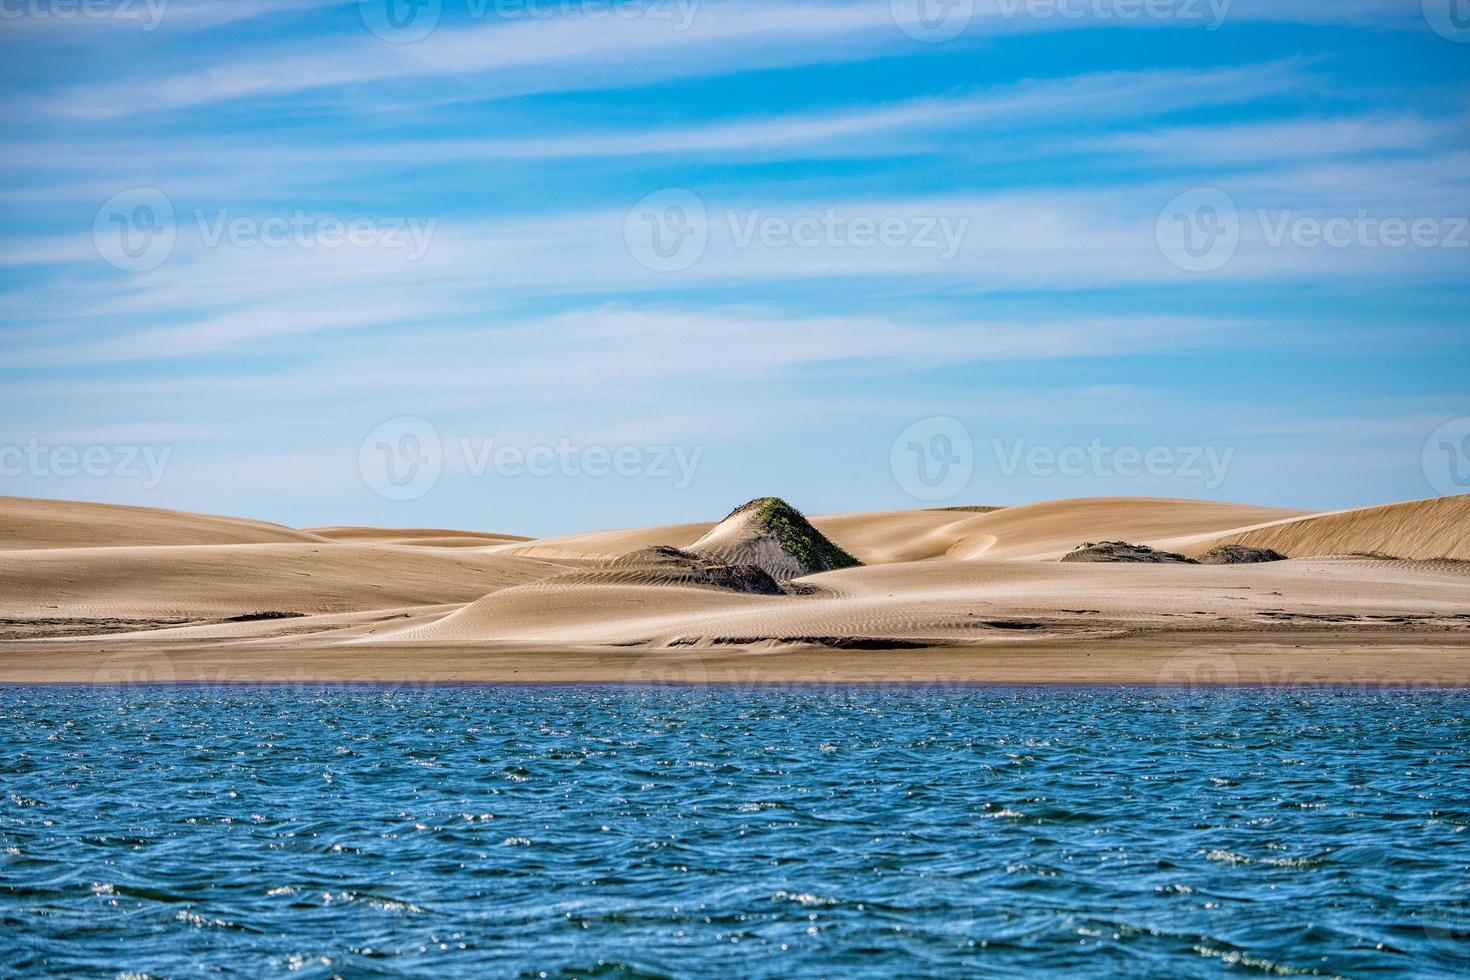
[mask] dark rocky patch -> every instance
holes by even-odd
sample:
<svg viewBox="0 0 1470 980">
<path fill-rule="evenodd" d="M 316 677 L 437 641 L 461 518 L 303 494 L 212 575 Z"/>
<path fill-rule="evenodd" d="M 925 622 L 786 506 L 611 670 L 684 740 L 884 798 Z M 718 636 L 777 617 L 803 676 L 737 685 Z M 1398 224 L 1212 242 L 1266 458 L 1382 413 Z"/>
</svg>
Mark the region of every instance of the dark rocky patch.
<svg viewBox="0 0 1470 980">
<path fill-rule="evenodd" d="M 747 646 L 768 642 L 821 646 L 832 649 L 849 650 L 908 650 L 925 649 L 940 645 L 940 641 L 926 640 L 909 640 L 893 638 L 857 636 L 799 635 L 777 635 L 772 636 L 737 637 L 727 636 L 703 637 L 682 637 L 674 639 L 668 645 L 672 647 L 686 647 L 706 643 L 717 646 Z"/>
<path fill-rule="evenodd" d="M 1192 560 L 1178 554 L 1156 550 L 1148 546 L 1118 541 L 1096 543 L 1088 542 L 1059 560 L 1066 562 L 1121 563 L 1174 563 L 1195 564 Z"/>
<path fill-rule="evenodd" d="M 1276 562 L 1287 560 L 1286 556 L 1272 549 L 1247 547 L 1240 545 L 1228 544 L 1216 547 L 1199 558 L 1198 563 L 1208 565 L 1232 565 Z"/>
<path fill-rule="evenodd" d="M 305 617 L 304 612 L 268 610 L 245 613 L 230 617 L 226 617 L 222 622 L 251 622 L 298 618 Z"/>
<path fill-rule="evenodd" d="M 748 564 L 728 564 L 713 556 L 692 554 L 670 546 L 653 546 L 616 559 L 606 567 L 614 569 L 656 569 L 661 572 L 671 573 L 692 583 L 750 594 L 767 595 L 784 595 L 781 586 L 767 573 L 757 566 Z"/>
</svg>

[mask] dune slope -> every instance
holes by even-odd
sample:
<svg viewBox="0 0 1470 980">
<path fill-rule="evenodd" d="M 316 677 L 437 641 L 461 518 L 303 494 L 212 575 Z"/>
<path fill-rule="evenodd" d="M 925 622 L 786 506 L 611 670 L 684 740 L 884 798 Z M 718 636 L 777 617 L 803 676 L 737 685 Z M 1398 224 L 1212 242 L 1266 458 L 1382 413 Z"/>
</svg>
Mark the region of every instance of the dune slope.
<svg viewBox="0 0 1470 980">
<path fill-rule="evenodd" d="M 1217 544 L 1239 544 L 1251 547 L 1270 548 L 1294 558 L 1327 555 L 1375 553 L 1406 559 L 1450 558 L 1470 561 L 1470 494 L 1345 511 L 1281 521 L 1223 536 L 1198 550 L 1202 552 Z"/>
<path fill-rule="evenodd" d="M 468 551 L 325 543 L 321 544 L 240 545 L 59 549 L 8 552 L 0 562 L 0 618 L 56 617 L 211 618 L 267 610 L 325 613 L 472 601 L 495 590 L 555 574 L 564 566 L 541 561 Z"/>
<path fill-rule="evenodd" d="M 162 509 L 0 496 L 0 550 L 108 547 L 319 542 L 323 539 L 311 533 L 274 524 L 238 518 L 212 516 Z"/>
<path fill-rule="evenodd" d="M 947 557 L 961 559 L 1009 560 L 1057 560 L 1085 542 L 1116 540 L 1164 548 L 1171 539 L 1182 535 L 1217 534 L 1265 522 L 1302 516 L 1302 511 L 1205 501 L 1146 498 L 1084 498 L 1017 506 L 973 518 L 957 528 L 961 533 L 948 550 Z"/>
</svg>

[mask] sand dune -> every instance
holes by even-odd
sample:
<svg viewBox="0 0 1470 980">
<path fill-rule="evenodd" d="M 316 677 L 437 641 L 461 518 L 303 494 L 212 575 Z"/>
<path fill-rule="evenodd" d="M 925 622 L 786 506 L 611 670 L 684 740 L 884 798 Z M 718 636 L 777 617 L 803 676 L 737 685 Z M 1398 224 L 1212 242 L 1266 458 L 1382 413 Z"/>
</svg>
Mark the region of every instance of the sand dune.
<svg viewBox="0 0 1470 980">
<path fill-rule="evenodd" d="M 808 518 L 815 527 L 865 564 L 944 558 L 951 547 L 964 538 L 969 522 L 982 515 L 974 511 L 924 509 L 813 516 Z M 540 557 L 604 561 L 658 544 L 686 549 L 714 528 L 716 521 L 568 535 L 537 540 L 505 549 L 506 553 Z"/>
<path fill-rule="evenodd" d="M 780 583 L 811 574 L 856 566 L 862 563 L 817 529 L 797 510 L 781 498 L 767 497 L 750 501 L 736 508 L 719 524 L 688 547 L 694 553 L 711 556 L 733 565 L 749 565 L 760 569 Z"/>
<path fill-rule="evenodd" d="M 531 559 L 509 559 L 488 553 L 324 543 L 310 544 L 179 546 L 31 550 L 7 552 L 0 562 L 0 617 L 167 617 L 210 618 L 266 610 L 324 613 L 471 601 L 494 590 L 556 573 L 563 567 Z"/>
<path fill-rule="evenodd" d="M 953 529 L 959 533 L 944 555 L 951 558 L 997 560 L 1055 560 L 1087 541 L 1120 540 L 1160 547 L 1160 542 L 1184 534 L 1218 533 L 1265 522 L 1300 516 L 1305 512 L 1282 509 L 1203 501 L 1143 498 L 1090 498 L 1065 500 L 1013 507 L 973 518 Z"/>
<path fill-rule="evenodd" d="M 490 547 L 527 542 L 534 539 L 517 535 L 437 529 L 398 529 L 351 527 L 317 527 L 307 529 L 308 533 L 325 540 L 430 547 Z"/>
<path fill-rule="evenodd" d="M 1288 519 L 1223 536 L 1188 552 L 1193 555 L 1217 544 L 1241 544 L 1253 547 L 1271 548 L 1291 557 L 1376 553 L 1406 559 L 1450 558 L 1470 561 L 1470 494 Z"/>
<path fill-rule="evenodd" d="M 576 646 L 609 645 L 663 646 L 719 642 L 872 640 L 982 642 L 993 638 L 1153 627 L 1233 627 L 1386 621 L 1404 617 L 1446 621 L 1463 614 L 1470 628 L 1470 566 L 1387 562 L 1286 562 L 1265 566 L 1139 566 L 1126 568 L 1054 562 L 941 561 L 918 564 L 875 566 L 814 575 L 802 580 L 815 594 L 776 597 L 743 595 L 707 589 L 656 587 L 569 575 L 497 592 L 427 625 L 381 634 L 380 642 L 425 641 L 460 643 L 540 640 Z"/>
<path fill-rule="evenodd" d="M 1470 558 L 1470 498 L 1461 497 L 1328 514 L 1196 501 L 1110 498 L 1060 501 L 987 511 L 916 510 L 816 517 L 810 524 L 867 565 L 798 577 L 787 585 L 701 557 L 647 548 L 705 543 L 747 560 L 750 542 L 770 537 L 782 546 L 781 561 L 821 551 L 820 535 L 797 539 L 777 530 L 705 522 L 527 540 L 508 535 L 434 529 L 286 528 L 257 522 L 144 509 L 0 498 L 0 638 L 0 676 L 38 676 L 35 665 L 204 651 L 226 678 L 234 662 L 245 677 L 258 656 L 289 665 L 291 651 L 344 677 L 357 662 L 415 677 L 455 649 L 453 664 L 492 663 L 508 679 L 573 654 L 598 678 L 630 655 L 725 663 L 742 650 L 751 663 L 795 663 L 779 651 L 826 650 L 829 675 L 862 651 L 887 650 L 912 672 L 941 651 L 972 651 L 973 679 L 1014 675 L 1043 650 L 1050 672 L 1073 656 L 1080 676 L 1097 676 L 1094 654 L 1118 661 L 1112 676 L 1131 677 L 1130 650 L 1270 649 L 1281 665 L 1310 661 L 1320 676 L 1332 676 L 1332 650 L 1354 652 L 1337 663 L 1401 678 L 1422 650 L 1435 682 L 1470 682 L 1470 651 L 1457 661 L 1447 650 L 1470 650 L 1470 561 L 1302 557 L 1379 551 L 1409 559 Z M 1085 541 L 1120 540 L 1197 554 L 1222 541 L 1277 549 L 1294 559 L 1260 566 L 1066 564 L 1057 559 Z M 306 614 L 299 618 L 226 623 L 232 616 L 270 610 Z M 947 676 L 965 676 L 961 654 L 943 653 Z M 1010 650 L 1004 669 L 987 651 Z M 1373 649 L 1393 652 L 1374 668 Z"/>
<path fill-rule="evenodd" d="M 573 534 L 539 539 L 502 548 L 502 553 L 515 556 L 592 561 L 608 561 L 647 548 L 661 545 L 684 549 L 715 526 L 716 521 Z"/>
<path fill-rule="evenodd" d="M 1140 498 L 1086 498 L 1004 508 L 984 513 L 928 509 L 810 517 L 811 524 L 865 564 L 920 561 L 945 558 L 1001 560 L 1045 560 L 1060 557 L 1087 540 L 1118 539 L 1150 544 L 1184 535 L 1220 535 L 1233 530 L 1308 515 L 1304 511 L 1212 502 Z M 534 541 L 504 549 L 508 554 L 601 561 L 657 544 L 687 549 L 714 528 L 713 522 L 571 535 Z"/>
<path fill-rule="evenodd" d="M 312 533 L 264 522 L 227 517 L 210 516 L 160 509 L 0 496 L 0 550 L 24 549 L 310 542 L 323 540 Z"/>
</svg>

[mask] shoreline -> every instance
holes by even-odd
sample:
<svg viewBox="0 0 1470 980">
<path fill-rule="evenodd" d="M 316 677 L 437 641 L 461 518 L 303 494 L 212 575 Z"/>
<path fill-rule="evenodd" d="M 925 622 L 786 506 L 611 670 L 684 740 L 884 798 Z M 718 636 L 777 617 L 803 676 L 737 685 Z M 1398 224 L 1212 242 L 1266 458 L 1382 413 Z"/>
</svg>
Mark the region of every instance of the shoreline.
<svg viewBox="0 0 1470 980">
<path fill-rule="evenodd" d="M 1252 631 L 1148 634 L 1079 640 L 1020 640 L 907 649 L 840 650 L 806 646 L 655 649 L 594 647 L 556 650 L 522 645 L 341 645 L 310 647 L 234 642 L 221 643 L 84 640 L 0 642 L 0 686 L 63 685 L 132 686 L 309 686 L 600 685 L 634 687 L 953 687 L 1086 686 L 1171 688 L 1300 687 L 1427 689 L 1470 688 L 1470 636 L 1457 632 L 1406 634 L 1399 630 Z"/>
</svg>

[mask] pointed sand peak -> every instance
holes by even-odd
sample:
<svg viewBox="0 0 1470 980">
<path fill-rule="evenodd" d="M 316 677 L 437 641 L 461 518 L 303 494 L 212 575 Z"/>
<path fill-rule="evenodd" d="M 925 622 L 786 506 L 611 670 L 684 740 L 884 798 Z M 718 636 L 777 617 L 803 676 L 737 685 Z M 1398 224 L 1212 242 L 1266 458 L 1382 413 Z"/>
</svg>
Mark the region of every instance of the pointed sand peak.
<svg viewBox="0 0 1470 980">
<path fill-rule="evenodd" d="M 778 581 L 786 581 L 814 573 L 858 566 L 859 561 L 816 529 L 795 507 L 778 497 L 763 497 L 748 502 L 734 509 L 726 519 L 689 547 L 689 551 L 712 555 L 732 564 L 749 564 L 759 566 Z"/>
</svg>

